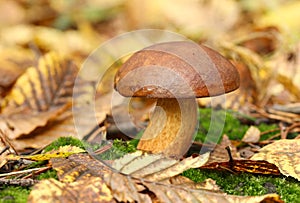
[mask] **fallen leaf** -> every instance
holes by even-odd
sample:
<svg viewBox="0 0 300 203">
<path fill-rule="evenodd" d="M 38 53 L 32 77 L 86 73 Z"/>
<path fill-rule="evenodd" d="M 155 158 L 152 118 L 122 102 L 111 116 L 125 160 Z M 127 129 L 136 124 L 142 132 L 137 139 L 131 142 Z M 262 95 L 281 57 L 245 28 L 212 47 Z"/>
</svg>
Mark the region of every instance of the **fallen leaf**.
<svg viewBox="0 0 300 203">
<path fill-rule="evenodd" d="M 188 178 L 180 175 L 173 177 L 165 181 L 163 181 L 161 182 L 165 184 L 167 183 L 173 185 L 179 186 L 192 189 L 203 189 L 212 191 L 217 192 L 221 192 L 221 190 L 214 180 L 209 178 L 204 181 L 200 183 L 196 183 Z"/>
<path fill-rule="evenodd" d="M 113 198 L 110 189 L 106 185 L 101 177 L 91 177 L 87 178 L 71 183 L 63 183 L 54 179 L 49 179 L 43 180 L 35 185 L 32 190 L 28 198 L 29 203 L 47 202 L 51 203 L 56 202 L 63 202 L 67 203 L 80 202 L 108 203 L 117 202 Z"/>
<path fill-rule="evenodd" d="M 101 162 L 97 160 L 92 158 L 89 154 L 77 154 L 71 155 L 68 159 L 62 158 L 53 158 L 49 161 L 52 165 L 52 167 L 56 170 L 60 181 L 68 183 L 76 181 L 81 179 L 87 176 L 104 177 L 102 176 L 106 173 L 111 173 L 111 171 L 108 166 Z"/>
<path fill-rule="evenodd" d="M 299 10 L 300 6 L 300 2 L 296 1 L 290 1 L 275 8 L 264 14 L 261 19 L 258 20 L 258 24 L 265 26 L 276 26 L 280 28 L 284 33 L 286 35 L 289 37 L 293 37 L 293 40 L 299 40 L 299 35 L 300 31 L 299 26 L 300 26 L 299 22 L 294 20 L 295 19 L 299 19 L 300 15 Z M 293 33 L 293 36 L 290 36 L 291 33 Z"/>
<path fill-rule="evenodd" d="M 143 154 L 139 151 L 134 153 L 128 154 L 121 158 L 114 161 L 112 167 L 116 169 L 122 173 L 130 175 L 136 178 L 143 178 L 150 181 L 161 181 L 180 174 L 184 171 L 191 168 L 197 168 L 201 166 L 206 163 L 209 157 L 209 153 L 194 157 L 189 157 L 184 159 L 180 161 L 175 159 L 165 157 L 161 154 Z"/>
<path fill-rule="evenodd" d="M 259 129 L 258 128 L 254 126 L 250 126 L 248 130 L 246 132 L 242 139 L 243 142 L 250 143 L 257 143 L 260 139 L 260 133 L 261 133 Z"/>
<path fill-rule="evenodd" d="M 235 173 L 245 172 L 254 174 L 275 175 L 281 175 L 280 171 L 279 170 L 276 165 L 272 164 L 267 161 L 261 160 L 254 161 L 256 160 L 234 160 L 233 162 L 227 161 L 229 162 L 214 162 L 199 168 L 204 169 L 223 170 L 227 170 L 231 172 L 237 172 Z"/>
<path fill-rule="evenodd" d="M 210 155 L 209 159 L 205 165 L 207 165 L 214 162 L 223 162 L 228 161 L 229 157 L 228 158 L 228 154 L 225 148 L 229 146 L 231 150 L 232 156 L 232 157 L 236 159 L 239 158 L 236 147 L 232 144 L 227 135 L 223 135 L 221 142 L 215 146 L 213 150 L 210 154 Z"/>
<path fill-rule="evenodd" d="M 126 2 L 128 19 L 131 28 L 138 28 L 147 25 L 168 26 L 173 25 L 176 29 L 180 29 L 180 32 L 188 36 L 197 36 L 200 34 L 210 37 L 219 37 L 233 26 L 238 19 L 238 15 L 240 10 L 236 2 L 229 0 L 222 1 L 222 4 L 215 0 L 207 2 L 203 1 L 194 1 L 187 3 L 183 0 L 177 0 L 176 3 L 170 0 L 160 1 L 155 0 L 150 2 L 146 1 L 141 2 L 139 1 L 132 1 Z M 136 12 L 142 9 L 144 13 Z M 181 17 L 185 15 L 185 19 Z M 161 22 L 168 22 L 167 24 Z"/>
<path fill-rule="evenodd" d="M 284 203 L 277 194 L 269 194 L 261 196 L 241 196 L 229 195 L 224 193 L 214 192 L 206 190 L 192 190 L 188 188 L 180 187 L 172 185 L 165 185 L 157 183 L 158 184 L 152 183 L 145 183 L 148 189 L 155 194 L 159 202 L 184 202 L 182 203 L 191 202 L 220 202 L 225 203 L 240 202 L 254 203 L 263 202 Z"/>
<path fill-rule="evenodd" d="M 73 154 L 76 154 L 85 152 L 86 151 L 78 147 L 74 146 L 66 145 L 68 146 L 62 146 L 57 150 L 53 150 L 43 154 L 29 155 L 18 156 L 14 155 L 10 155 L 6 156 L 6 159 L 9 160 L 17 160 L 24 159 L 38 161 L 51 160 L 49 159 L 54 158 L 67 157 Z"/>
<path fill-rule="evenodd" d="M 63 58 L 58 54 L 54 52 L 50 52 L 44 56 L 39 59 L 37 67 L 30 67 L 19 77 L 10 93 L 5 97 L 1 104 L 3 114 L 13 112 L 15 108 L 28 108 L 34 111 L 48 111 L 51 107 L 65 104 L 71 100 L 73 84 L 77 73 L 77 68 L 72 62 L 67 60 Z"/>
<path fill-rule="evenodd" d="M 264 160 L 269 162 L 272 163 L 277 166 L 281 173 L 286 176 L 290 176 L 300 181 L 300 150 L 299 152 L 300 146 L 300 141 L 299 139 L 291 140 L 285 139 L 281 139 L 283 140 L 278 140 L 273 143 L 266 146 L 261 149 L 260 149 L 259 153 L 255 154 L 251 159 L 252 160 Z"/>
<path fill-rule="evenodd" d="M 52 164 L 54 169 L 58 171 L 59 179 L 65 182 L 84 181 L 88 184 L 88 178 L 93 179 L 94 176 L 101 177 L 106 185 L 111 191 L 111 193 L 115 201 L 120 202 L 167 202 L 204 202 L 208 200 L 211 202 L 261 202 L 265 201 L 276 202 L 282 202 L 277 194 L 271 194 L 260 196 L 247 197 L 228 195 L 220 192 L 212 182 L 208 183 L 206 189 L 196 189 L 200 186 L 197 184 L 190 184 L 191 182 L 185 179 L 178 183 L 173 185 L 160 182 L 154 182 L 150 181 L 145 178 L 137 178 L 121 173 L 117 170 L 111 169 L 99 161 L 92 158 L 87 154 L 76 154 L 71 156 L 67 159 L 63 158 L 57 158 L 51 159 Z M 135 154 L 135 156 L 127 156 L 126 160 L 121 163 L 131 163 L 137 157 L 142 154 L 140 152 Z M 47 181 L 47 188 L 52 187 L 52 183 Z M 31 193 L 29 198 L 30 200 L 35 193 Z M 48 196 L 48 198 L 52 200 L 52 193 Z M 149 158 L 149 155 L 146 155 L 147 159 L 153 159 L 153 157 Z M 67 176 L 70 176 L 74 178 L 67 178 Z M 84 191 L 86 186 L 82 186 Z M 191 160 L 196 160 L 198 159 L 192 158 Z M 208 188 L 212 188 L 211 192 Z"/>
<path fill-rule="evenodd" d="M 0 94 L 2 97 L 6 95 L 15 82 L 19 76 L 23 74 L 27 67 L 32 66 L 34 61 L 34 54 L 26 49 L 19 47 L 15 47 L 13 48 L 9 48 L 1 49 L 0 47 L 0 79 L 1 77 L 0 86 Z"/>
<path fill-rule="evenodd" d="M 256 174 L 265 174 L 280 175 L 280 172 L 276 165 L 272 164 L 267 161 L 261 160 L 253 161 L 255 160 L 237 160 L 233 159 L 231 152 L 229 147 L 226 147 L 227 153 L 228 151 L 229 161 L 225 162 L 213 162 L 200 167 L 202 169 L 208 169 L 223 170 L 227 170 L 234 173 L 235 172 L 237 173 L 244 172 Z"/>
<path fill-rule="evenodd" d="M 68 106 L 60 106 L 58 107 L 53 107 L 51 110 L 43 112 L 34 112 L 27 109 L 18 111 L 19 112 L 15 111 L 13 114 L 9 114 L 5 115 L 5 114 L 0 115 L 0 129 L 6 133 L 8 138 L 10 139 L 14 139 L 22 137 L 27 137 L 24 135 L 27 135 L 34 131 L 36 128 L 44 126 L 51 120 L 55 119 L 56 117 L 65 111 Z"/>
<path fill-rule="evenodd" d="M 69 61 L 59 56 L 57 53 L 52 52 L 47 54 L 39 59 L 37 67 L 30 67 L 19 77 L 11 91 L 3 100 L 1 104 L 2 110 L 2 114 L 0 117 L 0 125 L 2 130 L 5 131 L 10 139 L 15 139 L 30 133 L 38 127 L 45 126 L 49 121 L 54 119 L 63 112 L 70 106 L 72 99 L 72 93 L 73 85 L 77 71 L 76 66 Z"/>
</svg>

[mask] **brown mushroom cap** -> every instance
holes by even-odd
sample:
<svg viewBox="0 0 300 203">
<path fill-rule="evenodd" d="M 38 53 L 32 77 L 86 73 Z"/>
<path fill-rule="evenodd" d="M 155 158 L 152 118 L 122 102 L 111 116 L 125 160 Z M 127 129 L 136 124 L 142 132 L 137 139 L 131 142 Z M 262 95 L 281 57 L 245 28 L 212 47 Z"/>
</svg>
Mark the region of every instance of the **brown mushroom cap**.
<svg viewBox="0 0 300 203">
<path fill-rule="evenodd" d="M 235 90 L 239 87 L 239 74 L 235 67 L 224 57 L 217 52 L 203 45 L 199 45 L 195 43 L 187 41 L 176 41 L 174 42 L 161 43 L 150 46 L 135 53 L 126 61 L 116 74 L 115 79 L 115 88 L 121 95 L 129 97 L 131 96 L 155 98 L 180 98 L 203 97 L 219 95 Z"/>
</svg>

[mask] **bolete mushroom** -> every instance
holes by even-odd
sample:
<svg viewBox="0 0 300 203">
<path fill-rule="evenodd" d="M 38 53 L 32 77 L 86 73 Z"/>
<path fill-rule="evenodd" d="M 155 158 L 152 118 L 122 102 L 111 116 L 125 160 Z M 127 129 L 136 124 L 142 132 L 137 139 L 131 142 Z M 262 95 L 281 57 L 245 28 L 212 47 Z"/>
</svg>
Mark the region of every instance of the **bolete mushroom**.
<svg viewBox="0 0 300 203">
<path fill-rule="evenodd" d="M 224 57 L 217 52 L 203 45 L 199 45 L 189 41 L 176 41 L 172 42 L 160 43 L 145 48 L 133 54 L 122 66 L 115 75 L 115 89 L 122 95 L 126 97 L 135 97 L 156 98 L 157 102 L 149 124 L 145 130 L 138 144 L 138 149 L 154 153 L 163 153 L 170 156 L 181 157 L 187 151 L 191 144 L 197 125 L 197 104 L 195 98 L 214 96 L 226 93 L 234 90 L 239 87 L 239 75 L 235 67 Z"/>
</svg>

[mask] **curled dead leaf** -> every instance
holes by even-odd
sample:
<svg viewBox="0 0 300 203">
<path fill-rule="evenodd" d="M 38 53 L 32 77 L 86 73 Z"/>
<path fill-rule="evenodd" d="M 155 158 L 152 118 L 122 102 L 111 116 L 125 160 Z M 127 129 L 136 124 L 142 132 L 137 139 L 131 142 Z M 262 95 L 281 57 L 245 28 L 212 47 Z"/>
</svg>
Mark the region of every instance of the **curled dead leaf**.
<svg viewBox="0 0 300 203">
<path fill-rule="evenodd" d="M 260 149 L 259 153 L 255 154 L 251 159 L 252 160 L 265 160 L 277 166 L 282 174 L 286 176 L 290 176 L 300 181 L 300 141 L 299 139 L 291 140 L 285 139 L 281 139 L 283 140 L 279 140 Z"/>
</svg>

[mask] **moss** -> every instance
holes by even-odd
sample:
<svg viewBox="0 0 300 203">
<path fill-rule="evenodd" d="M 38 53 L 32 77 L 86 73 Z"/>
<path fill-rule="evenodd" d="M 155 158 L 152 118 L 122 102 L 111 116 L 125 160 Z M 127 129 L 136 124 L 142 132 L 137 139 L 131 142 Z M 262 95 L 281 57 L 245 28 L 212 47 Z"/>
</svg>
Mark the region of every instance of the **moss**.
<svg viewBox="0 0 300 203">
<path fill-rule="evenodd" d="M 203 142 L 206 138 L 206 142 L 213 142 L 220 141 L 221 135 L 225 134 L 229 136 L 229 139 L 234 140 L 241 140 L 246 132 L 250 126 L 250 123 L 254 123 L 255 119 L 246 115 L 241 114 L 237 112 L 230 110 L 227 111 L 222 109 L 220 110 L 214 110 L 215 117 L 214 122 L 214 126 L 210 126 L 211 122 L 212 108 L 199 108 L 199 126 L 198 130 L 196 134 L 195 140 Z M 218 135 L 219 139 L 213 138 L 207 138 L 207 134 L 210 127 L 218 129 L 219 128 L 223 129 Z M 279 127 L 275 124 L 268 124 L 262 123 L 257 126 L 262 132 L 272 130 Z M 261 140 L 264 140 L 279 132 L 271 132 L 266 134 L 261 137 Z M 239 120 L 248 120 L 249 126 L 248 124 L 244 124 Z"/>
<path fill-rule="evenodd" d="M 28 196 L 30 192 L 30 190 L 29 188 L 21 187 L 9 186 L 5 186 L 2 188 L 1 186 L 0 195 L 0 203 L 23 203 L 27 202 Z"/>
<path fill-rule="evenodd" d="M 45 165 L 46 163 L 47 165 L 47 161 L 35 161 L 37 162 L 33 162 L 29 164 L 29 165 L 25 167 L 25 170 L 28 169 L 40 167 Z"/>
<path fill-rule="evenodd" d="M 44 149 L 44 152 L 47 152 L 53 150 L 57 150 L 59 147 L 69 145 L 80 147 L 80 148 L 85 149 L 85 143 L 84 143 L 78 139 L 77 139 L 73 137 L 69 136 L 70 137 L 61 137 L 54 141 Z"/>
<path fill-rule="evenodd" d="M 241 139 L 248 128 L 248 126 L 246 125 L 242 125 L 239 120 L 234 114 L 221 109 L 222 110 L 214 110 L 214 114 L 216 118 L 220 118 L 213 121 L 214 126 L 210 126 L 212 117 L 212 109 L 210 108 L 204 108 L 206 109 L 201 108 L 200 110 L 199 108 L 199 127 L 196 135 L 195 140 L 198 141 L 204 142 L 205 138 L 207 142 L 215 142 L 216 140 L 217 139 L 207 137 L 206 139 L 209 128 L 211 127 L 219 129 L 224 129 L 219 133 L 218 137 L 221 137 L 221 135 L 226 134 L 228 135 L 230 139 L 237 140 Z"/>
<path fill-rule="evenodd" d="M 276 130 L 278 128 L 277 124 L 270 124 L 262 123 L 257 126 L 262 133 L 265 132 L 272 130 L 274 130 L 276 131 L 272 131 L 268 133 L 263 134 L 260 139 L 261 140 L 265 140 L 273 136 L 278 133 L 279 133 L 279 130 Z"/>
<path fill-rule="evenodd" d="M 280 195 L 282 199 L 286 202 L 300 202 L 300 183 L 296 180 L 292 178 L 267 176 L 259 175 L 254 175 L 246 173 L 237 174 L 233 174 L 229 172 L 223 171 L 204 170 L 194 169 L 189 169 L 182 174 L 187 177 L 196 182 L 201 182 L 208 178 L 212 178 L 221 188 L 224 192 L 229 194 L 236 195 L 261 195 L 269 193 L 276 193 Z"/>
<path fill-rule="evenodd" d="M 127 141 L 123 141 L 117 139 L 113 141 L 113 145 L 110 149 L 103 153 L 99 155 L 98 156 L 97 158 L 105 160 L 111 160 L 119 158 L 124 155 L 128 153 L 131 153 L 136 151 L 136 146 L 138 142 L 138 140 Z"/>
<path fill-rule="evenodd" d="M 134 152 L 136 151 L 136 147 L 132 144 L 133 142 L 128 141 L 124 141 L 116 139 L 115 141 L 114 139 L 113 146 L 113 147 L 125 153 L 129 153 Z"/>
<path fill-rule="evenodd" d="M 54 169 L 52 169 L 47 171 L 43 173 L 42 172 L 39 176 L 38 174 L 37 178 L 39 180 L 53 178 L 57 180 L 58 180 L 57 173 Z"/>
</svg>

